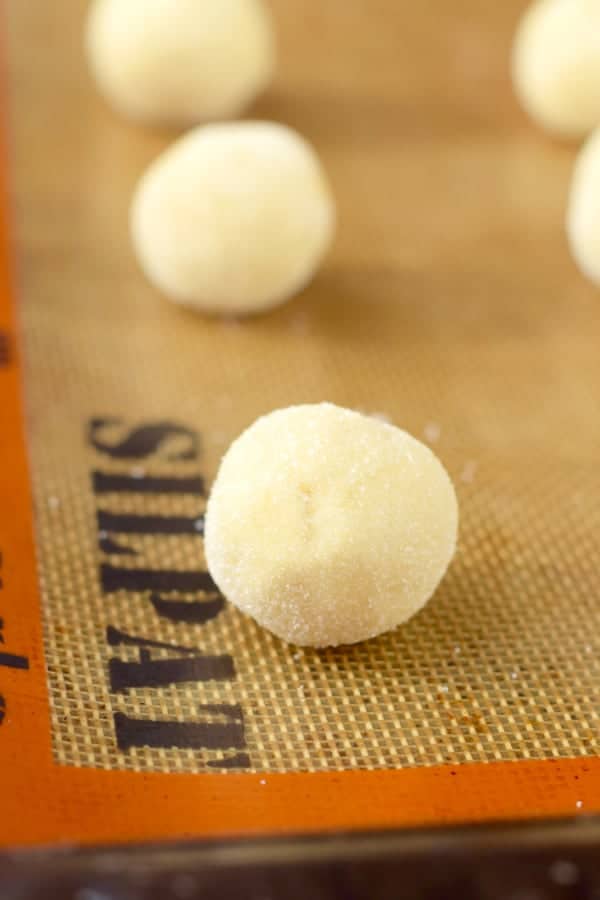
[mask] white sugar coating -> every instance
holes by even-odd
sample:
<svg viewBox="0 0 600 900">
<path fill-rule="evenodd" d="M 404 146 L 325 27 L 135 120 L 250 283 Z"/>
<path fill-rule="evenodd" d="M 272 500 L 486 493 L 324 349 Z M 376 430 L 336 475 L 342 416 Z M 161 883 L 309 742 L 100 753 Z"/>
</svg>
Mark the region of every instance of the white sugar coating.
<svg viewBox="0 0 600 900">
<path fill-rule="evenodd" d="M 441 427 L 438 423 L 434 422 L 429 422 L 425 427 L 423 433 L 424 439 L 430 443 L 434 443 L 438 442 L 441 436 Z"/>
<path fill-rule="evenodd" d="M 102 93 L 113 106 L 130 118 L 155 123 L 190 125 L 210 119 L 233 117 L 243 110 L 270 82 L 275 66 L 275 42 L 271 18 L 262 0 L 116 0 L 94 0 L 89 13 L 86 34 L 86 48 L 91 70 Z"/>
<path fill-rule="evenodd" d="M 518 26 L 513 49 L 512 70 L 515 89 L 525 109 L 541 126 L 555 133 L 569 137 L 580 137 L 588 134 L 600 121 L 600 0 L 539 0 L 529 7 Z"/>
<path fill-rule="evenodd" d="M 299 291 L 310 281 L 329 247 L 335 228 L 335 204 L 316 151 L 297 133 L 284 125 L 266 122 L 241 122 L 200 127 L 179 140 L 152 164 L 139 183 L 131 208 L 131 231 L 138 259 L 148 278 L 173 300 L 208 312 L 226 315 L 255 313 L 279 305 Z"/>
<path fill-rule="evenodd" d="M 396 627 L 417 612 L 434 593 L 455 552 L 458 522 L 456 494 L 446 471 L 430 449 L 402 430 L 359 413 L 327 403 L 284 408 L 258 419 L 231 446 L 224 457 L 207 503 L 204 550 L 212 578 L 230 601 L 272 632 L 291 643 L 320 647 L 362 641 Z"/>
<path fill-rule="evenodd" d="M 473 460 L 469 460 L 464 465 L 460 475 L 461 480 L 466 483 L 470 483 L 474 480 L 478 467 L 477 463 Z"/>
<path fill-rule="evenodd" d="M 571 251 L 581 271 L 596 284 L 600 285 L 600 127 L 590 137 L 580 152 L 574 168 L 569 197 L 566 220 L 567 233 Z"/>
</svg>

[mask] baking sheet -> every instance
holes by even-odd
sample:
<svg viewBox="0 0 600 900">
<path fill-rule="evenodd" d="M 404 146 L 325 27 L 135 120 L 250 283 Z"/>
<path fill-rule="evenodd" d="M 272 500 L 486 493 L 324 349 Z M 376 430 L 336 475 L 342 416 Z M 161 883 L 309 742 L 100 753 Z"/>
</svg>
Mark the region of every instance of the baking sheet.
<svg viewBox="0 0 600 900">
<path fill-rule="evenodd" d="M 589 810 L 600 803 L 599 783 L 576 784 L 597 763 L 600 711 L 598 565 L 600 417 L 598 413 L 600 301 L 568 259 L 561 221 L 574 150 L 539 135 L 516 108 L 506 73 L 510 36 L 522 4 L 457 3 L 447 10 L 391 2 L 318 3 L 272 0 L 280 35 L 280 70 L 273 88 L 248 115 L 289 122 L 314 142 L 329 172 L 339 204 L 340 230 L 333 252 L 315 282 L 294 302 L 260 319 L 207 320 L 169 305 L 144 281 L 132 257 L 127 230 L 128 205 L 136 180 L 174 134 L 138 129 L 112 115 L 89 83 L 80 46 L 86 2 L 66 0 L 59 5 L 8 3 L 12 221 L 24 368 L 25 432 L 33 490 L 51 765 L 61 769 L 262 776 L 251 783 L 270 790 L 278 773 L 395 773 L 443 767 L 449 779 L 479 765 L 569 760 L 570 789 L 559 786 L 561 811 Z M 220 600 L 204 573 L 201 529 L 206 493 L 228 442 L 259 415 L 279 406 L 324 400 L 382 415 L 431 444 L 454 478 L 461 506 L 461 545 L 448 577 L 426 609 L 401 630 L 356 647 L 316 652 L 284 645 Z M 479 818 L 500 815 L 506 769 L 498 770 L 495 795 L 473 799 Z M 424 819 L 472 816 L 457 801 L 437 810 L 429 803 Z"/>
</svg>

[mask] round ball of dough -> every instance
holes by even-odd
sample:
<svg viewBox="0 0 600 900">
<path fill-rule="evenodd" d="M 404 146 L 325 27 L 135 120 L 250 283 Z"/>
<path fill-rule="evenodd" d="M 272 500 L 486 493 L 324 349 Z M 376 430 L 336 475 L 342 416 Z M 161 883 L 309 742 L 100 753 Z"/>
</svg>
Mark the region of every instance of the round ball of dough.
<svg viewBox="0 0 600 900">
<path fill-rule="evenodd" d="M 205 524 L 205 547 L 208 567 L 215 582 L 230 601 L 276 635 L 298 645 L 326 646 L 352 643 L 371 638 L 406 621 L 426 603 L 441 580 L 454 553 L 457 536 L 458 510 L 454 488 L 443 466 L 428 448 L 397 427 L 349 410 L 326 403 L 282 409 L 259 419 L 228 448 L 209 498 Z"/>
<path fill-rule="evenodd" d="M 599 0 L 539 0 L 526 11 L 517 31 L 513 52 L 513 77 L 516 90 L 524 107 L 541 126 L 560 135 L 571 137 L 583 137 L 600 123 L 600 5 Z"/>
<path fill-rule="evenodd" d="M 268 84 L 274 71 L 275 45 L 271 20 L 261 0 L 94 0 L 89 14 L 86 41 L 91 68 L 100 89 L 110 103 L 124 114 L 137 120 L 171 124 L 193 124 L 204 120 L 236 116 Z"/>
<path fill-rule="evenodd" d="M 588 140 L 580 152 L 574 169 L 567 211 L 567 233 L 572 254 L 583 273 L 600 286 L 600 128 Z"/>
<path fill-rule="evenodd" d="M 335 221 L 334 203 L 317 155 L 302 137 L 285 126 L 262 121 L 202 126 L 179 140 L 151 166 L 139 184 L 132 205 L 131 222 L 133 241 L 140 264 L 150 280 L 175 301 L 212 313 L 233 314 L 255 313 L 280 304 L 301 289 L 312 278 L 331 242 Z"/>
</svg>

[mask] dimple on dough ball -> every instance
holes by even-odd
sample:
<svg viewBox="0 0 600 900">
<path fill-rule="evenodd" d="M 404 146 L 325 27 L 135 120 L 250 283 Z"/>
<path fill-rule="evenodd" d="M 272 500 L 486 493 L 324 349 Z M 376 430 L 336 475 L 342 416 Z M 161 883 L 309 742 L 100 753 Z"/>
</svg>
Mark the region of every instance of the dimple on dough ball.
<svg viewBox="0 0 600 900">
<path fill-rule="evenodd" d="M 100 89 L 111 104 L 126 115 L 137 120 L 170 124 L 191 124 L 210 119 L 235 116 L 268 84 L 274 71 L 275 46 L 272 22 L 262 0 L 93 0 L 87 24 L 86 43 L 91 68 Z"/>
<path fill-rule="evenodd" d="M 232 314 L 254 313 L 278 305 L 300 290 L 313 276 L 329 246 L 335 227 L 335 206 L 319 160 L 307 142 L 286 126 L 265 122 L 242 122 L 202 126 L 179 140 L 158 159 L 142 178 L 133 200 L 131 218 L 133 242 L 140 263 L 148 278 L 173 300 L 213 313 Z"/>
<path fill-rule="evenodd" d="M 210 495 L 205 522 L 205 552 L 211 575 L 228 600 L 275 634 L 291 643 L 320 647 L 362 641 L 393 628 L 407 620 L 427 602 L 442 578 L 455 551 L 458 519 L 457 499 L 450 479 L 435 454 L 409 434 L 389 424 L 329 403 L 284 408 L 259 419 L 232 444 L 224 457 Z"/>
<path fill-rule="evenodd" d="M 518 28 L 513 49 L 512 69 L 515 88 L 525 109 L 543 127 L 559 135 L 570 137 L 583 137 L 600 123 L 600 0 L 539 0 L 527 10 Z"/>
<path fill-rule="evenodd" d="M 600 128 L 588 140 L 580 152 L 574 168 L 567 211 L 567 233 L 572 253 L 579 267 L 591 280 L 600 286 Z"/>
</svg>

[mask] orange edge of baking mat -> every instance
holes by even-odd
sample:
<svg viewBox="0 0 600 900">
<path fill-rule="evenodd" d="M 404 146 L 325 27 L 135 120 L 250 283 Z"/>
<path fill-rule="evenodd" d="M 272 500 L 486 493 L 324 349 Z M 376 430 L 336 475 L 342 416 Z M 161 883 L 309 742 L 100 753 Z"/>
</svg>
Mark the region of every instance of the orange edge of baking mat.
<svg viewBox="0 0 600 900">
<path fill-rule="evenodd" d="M 600 758 L 505 762 L 397 770 L 252 775 L 231 773 L 191 775 L 154 774 L 61 767 L 53 763 L 33 531 L 32 502 L 24 430 L 21 372 L 16 344 L 9 242 L 6 156 L 0 160 L 0 542 L 1 560 L 0 617 L 3 621 L 0 667 L 0 693 L 5 703 L 0 734 L 0 845 L 119 842 L 171 838 L 429 825 L 511 818 L 555 817 L 600 811 Z"/>
</svg>

